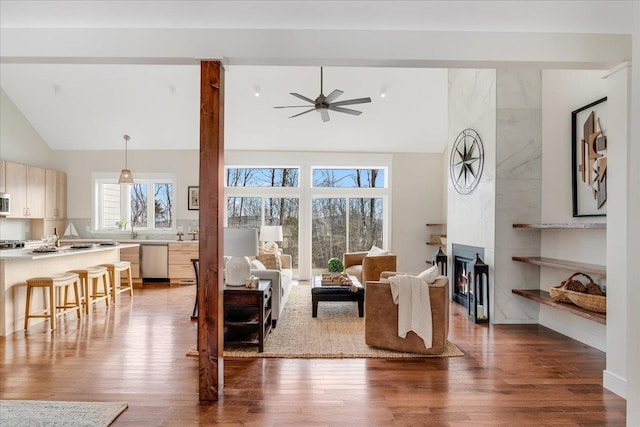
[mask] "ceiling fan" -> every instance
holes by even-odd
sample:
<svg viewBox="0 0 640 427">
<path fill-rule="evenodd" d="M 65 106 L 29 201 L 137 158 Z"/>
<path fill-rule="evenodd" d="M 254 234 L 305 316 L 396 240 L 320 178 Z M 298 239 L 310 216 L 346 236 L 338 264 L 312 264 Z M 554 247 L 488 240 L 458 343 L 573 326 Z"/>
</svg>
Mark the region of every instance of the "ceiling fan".
<svg viewBox="0 0 640 427">
<path fill-rule="evenodd" d="M 338 97 L 344 93 L 343 91 L 336 89 L 332 91 L 326 98 L 323 92 L 323 67 L 320 68 L 320 95 L 314 100 L 311 99 L 297 93 L 290 93 L 290 94 L 314 105 L 309 109 L 310 105 L 284 106 L 278 106 L 273 108 L 309 108 L 308 110 L 302 112 L 289 117 L 290 118 L 294 118 L 313 111 L 319 111 L 324 122 L 330 121 L 329 110 L 354 115 L 359 115 L 363 112 L 356 110 L 342 107 L 344 106 L 372 102 L 369 97 L 334 102 Z"/>
</svg>

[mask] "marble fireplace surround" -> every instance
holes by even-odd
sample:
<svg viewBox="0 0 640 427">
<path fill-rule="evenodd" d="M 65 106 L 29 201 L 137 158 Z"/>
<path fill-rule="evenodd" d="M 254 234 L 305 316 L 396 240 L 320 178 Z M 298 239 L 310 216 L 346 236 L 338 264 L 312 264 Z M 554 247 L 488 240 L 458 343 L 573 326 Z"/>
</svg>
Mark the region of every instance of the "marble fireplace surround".
<svg viewBox="0 0 640 427">
<path fill-rule="evenodd" d="M 541 214 L 542 168 L 542 130 L 541 115 L 542 79 L 540 70 L 450 69 L 449 74 L 449 153 L 458 133 L 467 127 L 476 130 L 482 139 L 485 154 L 483 175 L 476 189 L 469 195 L 459 195 L 448 179 L 447 204 L 448 254 L 454 254 L 453 243 L 484 248 L 483 260 L 489 267 L 489 298 L 492 323 L 538 323 L 538 308 L 510 292 L 514 288 L 521 288 L 523 283 L 540 284 L 539 268 L 524 268 L 511 260 L 512 255 L 533 256 L 540 254 L 540 234 L 519 232 L 513 230 L 512 223 L 540 222 Z M 453 255 L 448 259 L 451 284 L 456 282 L 453 276 Z"/>
</svg>

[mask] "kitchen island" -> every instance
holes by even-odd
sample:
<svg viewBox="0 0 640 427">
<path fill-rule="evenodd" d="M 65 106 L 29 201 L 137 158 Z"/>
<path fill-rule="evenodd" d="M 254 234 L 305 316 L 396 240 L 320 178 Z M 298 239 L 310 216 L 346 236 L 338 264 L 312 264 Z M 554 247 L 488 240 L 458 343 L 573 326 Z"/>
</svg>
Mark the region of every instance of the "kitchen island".
<svg viewBox="0 0 640 427">
<path fill-rule="evenodd" d="M 22 329 L 24 324 L 24 319 L 26 288 L 26 279 L 33 277 L 62 273 L 70 270 L 84 268 L 95 265 L 120 261 L 120 250 L 139 246 L 139 243 L 124 243 L 117 245 L 89 245 L 85 248 L 74 249 L 70 246 L 61 246 L 57 252 L 47 253 L 34 253 L 33 249 L 20 249 L 4 250 L 0 252 L 0 336 L 5 336 Z M 44 300 L 42 295 L 35 292 L 32 298 L 32 307 L 37 310 L 44 307 Z"/>
</svg>

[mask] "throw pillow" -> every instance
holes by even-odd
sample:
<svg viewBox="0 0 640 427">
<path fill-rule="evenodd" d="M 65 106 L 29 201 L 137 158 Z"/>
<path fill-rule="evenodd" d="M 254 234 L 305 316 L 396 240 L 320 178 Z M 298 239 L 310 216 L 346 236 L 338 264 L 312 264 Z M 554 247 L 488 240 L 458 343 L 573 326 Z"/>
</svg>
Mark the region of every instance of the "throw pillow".
<svg viewBox="0 0 640 427">
<path fill-rule="evenodd" d="M 437 278 L 440 274 L 439 273 L 438 267 L 439 266 L 435 265 L 431 267 L 418 274 L 417 278 L 418 277 L 423 280 L 424 280 L 429 284 L 430 284 L 434 283 Z"/>
<path fill-rule="evenodd" d="M 280 257 L 275 254 L 259 254 L 256 259 L 261 262 L 265 267 L 266 269 L 273 270 L 280 270 L 282 269 Z"/>
<path fill-rule="evenodd" d="M 251 263 L 251 269 L 258 270 L 266 270 L 266 268 L 264 264 L 258 260 L 252 260 Z"/>
<path fill-rule="evenodd" d="M 387 255 L 391 252 L 389 250 L 385 250 L 373 245 L 369 251 L 366 256 L 382 256 Z"/>
<path fill-rule="evenodd" d="M 276 244 L 270 248 L 265 248 L 267 247 L 261 246 L 259 248 L 259 254 L 272 254 L 281 255 L 282 253 L 281 249 L 278 248 Z"/>
</svg>

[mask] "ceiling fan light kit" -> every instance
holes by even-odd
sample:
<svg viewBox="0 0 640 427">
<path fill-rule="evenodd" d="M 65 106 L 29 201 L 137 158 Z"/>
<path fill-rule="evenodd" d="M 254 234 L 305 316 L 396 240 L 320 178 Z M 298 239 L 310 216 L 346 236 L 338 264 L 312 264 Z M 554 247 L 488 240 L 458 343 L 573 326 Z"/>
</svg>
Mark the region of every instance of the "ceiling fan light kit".
<svg viewBox="0 0 640 427">
<path fill-rule="evenodd" d="M 320 69 L 320 95 L 314 100 L 297 93 L 289 93 L 300 99 L 313 105 L 312 107 L 308 105 L 278 106 L 273 108 L 307 108 L 307 110 L 289 117 L 294 118 L 313 111 L 318 111 L 321 115 L 323 122 L 330 121 L 329 110 L 353 115 L 359 115 L 363 112 L 349 108 L 344 108 L 344 106 L 366 103 L 370 103 L 371 99 L 368 97 L 333 102 L 345 92 L 338 89 L 333 90 L 327 97 L 323 92 L 323 66 Z"/>
</svg>

